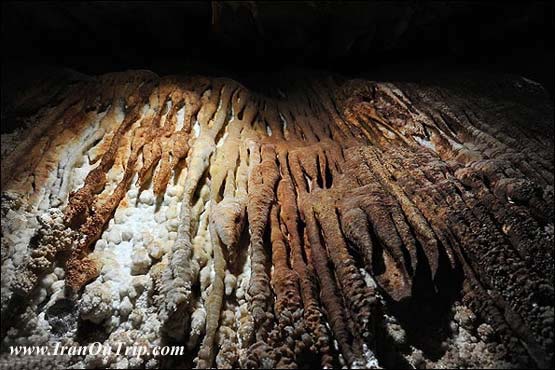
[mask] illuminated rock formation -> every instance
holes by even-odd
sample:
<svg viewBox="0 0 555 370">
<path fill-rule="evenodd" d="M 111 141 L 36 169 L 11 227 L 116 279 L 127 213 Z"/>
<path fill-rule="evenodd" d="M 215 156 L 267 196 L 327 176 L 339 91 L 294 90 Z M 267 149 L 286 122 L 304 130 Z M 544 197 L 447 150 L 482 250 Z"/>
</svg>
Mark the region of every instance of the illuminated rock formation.
<svg viewBox="0 0 555 370">
<path fill-rule="evenodd" d="M 2 149 L 2 350 L 11 345 L 91 342 L 187 346 L 184 357 L 71 356 L 65 364 L 88 367 L 196 366 L 200 368 L 259 367 L 452 367 L 553 366 L 553 268 L 554 209 L 553 111 L 543 90 L 531 81 L 510 77 L 476 83 L 427 85 L 376 82 L 325 77 L 298 78 L 267 95 L 251 91 L 232 80 L 200 77 L 159 77 L 150 72 L 138 71 L 107 75 L 70 85 L 29 119 L 29 128 L 9 137 L 16 144 Z M 5 354 L 0 363 L 15 361 Z"/>
</svg>

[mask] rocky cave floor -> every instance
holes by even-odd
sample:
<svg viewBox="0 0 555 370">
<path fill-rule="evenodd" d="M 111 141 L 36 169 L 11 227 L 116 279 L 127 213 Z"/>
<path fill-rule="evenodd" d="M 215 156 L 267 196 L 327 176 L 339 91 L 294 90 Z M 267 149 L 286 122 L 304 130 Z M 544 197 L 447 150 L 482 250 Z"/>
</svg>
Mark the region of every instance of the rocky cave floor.
<svg viewBox="0 0 555 370">
<path fill-rule="evenodd" d="M 20 97 L 20 105 L 38 107 L 19 117 L 25 126 L 2 136 L 1 349 L 0 368 L 156 368 L 160 367 L 237 368 L 400 367 L 404 368 L 553 367 L 554 142 L 553 105 L 540 85 L 519 77 L 462 76 L 436 84 L 376 82 L 316 74 L 284 79 L 277 89 L 255 92 L 230 79 L 195 76 L 160 77 L 149 71 L 128 71 L 57 84 L 43 82 Z M 9 356 L 10 345 L 86 344 L 98 341 L 107 344 L 185 345 L 184 356 Z"/>
</svg>

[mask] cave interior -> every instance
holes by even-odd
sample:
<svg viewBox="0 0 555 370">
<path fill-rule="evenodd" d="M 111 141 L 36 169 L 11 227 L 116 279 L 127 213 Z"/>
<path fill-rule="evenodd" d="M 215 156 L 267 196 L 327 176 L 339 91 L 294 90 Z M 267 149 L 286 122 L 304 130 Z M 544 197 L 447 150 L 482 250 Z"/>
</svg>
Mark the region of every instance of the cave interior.
<svg viewBox="0 0 555 370">
<path fill-rule="evenodd" d="M 13 2 L 2 2 L 2 276 L 0 368 L 261 368 L 553 368 L 554 243 L 553 3 L 532 1 L 526 3 L 385 1 L 357 2 L 305 1 Z M 13 356 L 11 347 L 55 344 L 71 346 L 99 343 L 110 345 L 184 346 L 181 355 L 129 355 Z"/>
</svg>

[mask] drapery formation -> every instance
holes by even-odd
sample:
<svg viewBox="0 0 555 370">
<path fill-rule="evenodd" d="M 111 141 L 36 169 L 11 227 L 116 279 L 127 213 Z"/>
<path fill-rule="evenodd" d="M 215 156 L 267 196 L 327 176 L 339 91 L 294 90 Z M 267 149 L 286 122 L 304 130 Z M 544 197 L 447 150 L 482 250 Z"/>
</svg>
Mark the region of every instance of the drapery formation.
<svg viewBox="0 0 555 370">
<path fill-rule="evenodd" d="M 202 367 L 258 367 L 499 366 L 553 366 L 553 113 L 540 87 L 524 79 L 508 78 L 478 84 L 430 86 L 407 83 L 382 83 L 326 77 L 296 78 L 266 95 L 254 92 L 231 80 L 200 77 L 159 77 L 150 72 L 138 71 L 106 75 L 69 86 L 36 114 L 16 146 L 7 150 L 2 162 L 2 287 L 3 345 L 62 341 L 83 344 L 98 338 L 107 343 L 186 344 L 186 355 L 172 358 L 74 357 L 82 366 L 155 367 L 164 362 Z"/>
</svg>

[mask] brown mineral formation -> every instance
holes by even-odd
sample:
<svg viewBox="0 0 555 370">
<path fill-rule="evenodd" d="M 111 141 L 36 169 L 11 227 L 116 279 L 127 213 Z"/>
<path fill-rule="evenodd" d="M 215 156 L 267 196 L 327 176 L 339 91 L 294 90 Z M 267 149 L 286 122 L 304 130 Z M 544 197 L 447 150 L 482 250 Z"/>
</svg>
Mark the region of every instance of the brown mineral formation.
<svg viewBox="0 0 555 370">
<path fill-rule="evenodd" d="M 77 82 L 58 93 L 29 120 L 28 130 L 20 134 L 17 146 L 2 151 L 2 350 L 15 343 L 38 345 L 62 339 L 79 344 L 101 341 L 186 346 L 185 354 L 179 357 L 150 355 L 134 358 L 113 354 L 106 357 L 71 357 L 68 363 L 83 367 L 195 366 L 199 368 L 436 367 L 553 367 L 554 315 L 553 110 L 541 86 L 519 77 L 464 78 L 432 84 L 374 82 L 319 75 L 284 78 L 273 92 L 257 93 L 229 79 L 198 77 L 160 77 L 147 71 L 130 71 Z"/>
</svg>

